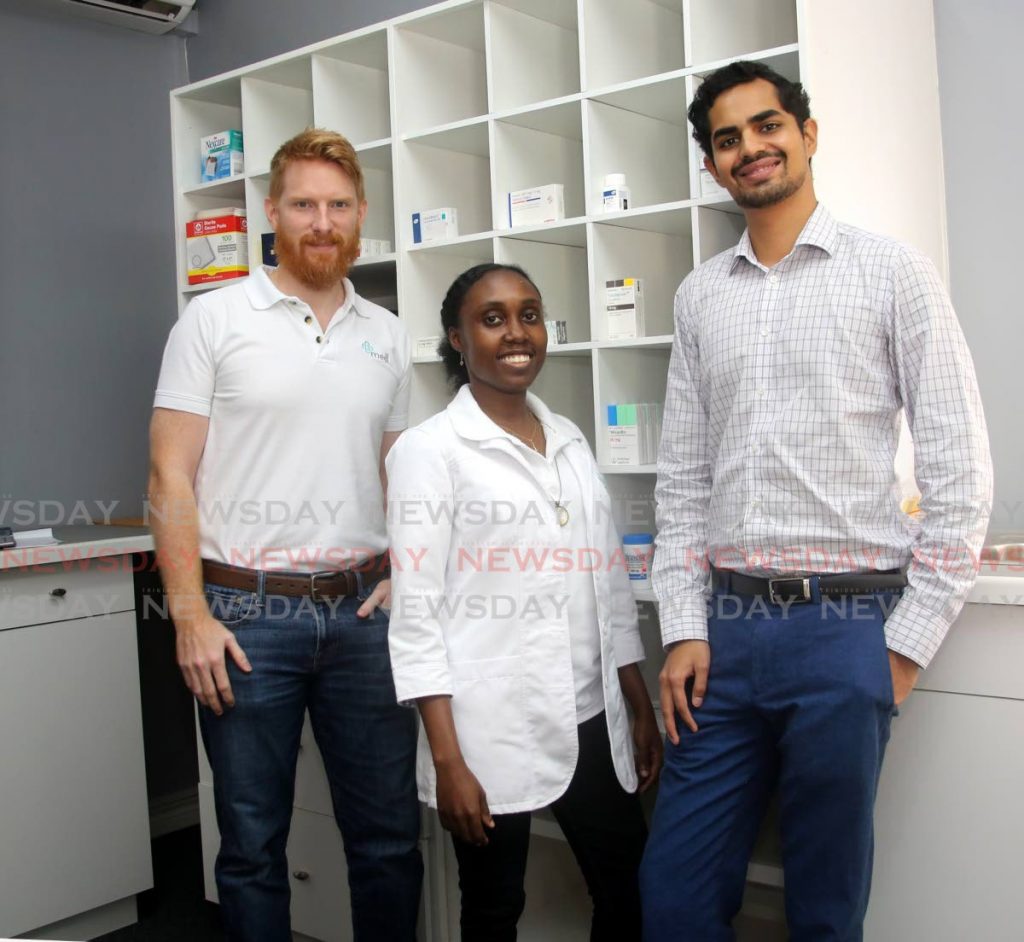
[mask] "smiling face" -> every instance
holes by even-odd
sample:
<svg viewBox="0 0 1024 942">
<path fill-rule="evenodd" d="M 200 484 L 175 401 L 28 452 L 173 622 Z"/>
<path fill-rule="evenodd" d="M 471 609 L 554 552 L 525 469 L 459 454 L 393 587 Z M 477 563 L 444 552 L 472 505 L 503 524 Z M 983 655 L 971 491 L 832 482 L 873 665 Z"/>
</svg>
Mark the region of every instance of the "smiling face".
<svg viewBox="0 0 1024 942">
<path fill-rule="evenodd" d="M 491 391 L 504 394 L 522 395 L 535 379 L 545 361 L 547 337 L 540 294 L 530 282 L 515 272 L 499 270 L 484 275 L 467 291 L 459 311 L 459 327 L 449 329 L 449 342 L 464 358 L 474 393 Z"/>
<path fill-rule="evenodd" d="M 782 109 L 775 86 L 764 79 L 756 79 L 723 91 L 714 102 L 709 113 L 713 159 L 705 156 L 705 166 L 741 208 L 760 209 L 778 204 L 811 185 L 810 160 L 816 149 L 817 122 L 808 118 L 801 130 L 795 117 Z"/>
<path fill-rule="evenodd" d="M 325 290 L 341 281 L 359 254 L 360 227 L 366 212 L 366 203 L 359 201 L 353 180 L 336 164 L 327 160 L 303 159 L 291 162 L 284 170 L 280 197 L 266 200 L 267 216 L 275 232 L 275 244 L 279 265 L 314 290 Z"/>
</svg>

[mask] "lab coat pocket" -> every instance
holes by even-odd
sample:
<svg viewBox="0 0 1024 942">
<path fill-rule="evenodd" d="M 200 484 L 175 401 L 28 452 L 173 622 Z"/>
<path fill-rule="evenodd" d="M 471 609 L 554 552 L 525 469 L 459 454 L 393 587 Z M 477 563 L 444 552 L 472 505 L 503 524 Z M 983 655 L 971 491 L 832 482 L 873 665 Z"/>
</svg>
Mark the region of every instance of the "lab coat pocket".
<svg viewBox="0 0 1024 942">
<path fill-rule="evenodd" d="M 522 696 L 521 659 L 518 655 L 456 662 L 450 664 L 453 689 L 452 710 L 460 746 L 468 767 L 477 777 L 487 794 L 489 803 L 497 804 L 511 796 L 522 796 L 533 763 L 528 762 Z"/>
</svg>

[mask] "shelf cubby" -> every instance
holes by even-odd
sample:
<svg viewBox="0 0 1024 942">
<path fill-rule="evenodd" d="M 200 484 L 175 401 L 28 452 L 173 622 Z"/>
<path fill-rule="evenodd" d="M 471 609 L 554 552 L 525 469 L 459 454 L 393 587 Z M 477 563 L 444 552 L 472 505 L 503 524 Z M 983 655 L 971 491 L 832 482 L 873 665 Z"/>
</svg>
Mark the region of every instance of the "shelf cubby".
<svg viewBox="0 0 1024 942">
<path fill-rule="evenodd" d="M 570 245 L 511 238 L 498 238 L 494 261 L 519 265 L 528 273 L 540 291 L 543 299 L 545 318 L 552 320 L 565 320 L 569 344 L 576 344 L 590 340 L 589 300 L 587 250 L 585 245 Z M 576 228 L 582 231 L 585 227 L 581 225 Z"/>
<path fill-rule="evenodd" d="M 482 262 L 492 262 L 494 258 L 493 239 L 486 237 L 474 240 L 461 240 L 453 245 L 428 245 L 408 253 L 403 261 L 400 304 L 403 318 L 415 350 L 419 338 L 441 335 L 442 331 L 440 317 L 441 304 L 450 285 L 460 273 Z"/>
<path fill-rule="evenodd" d="M 697 219 L 696 260 L 699 265 L 717 254 L 736 245 L 745 229 L 745 219 L 733 203 L 728 203 L 718 207 L 701 206 L 696 209 Z"/>
<path fill-rule="evenodd" d="M 796 43 L 798 39 L 796 7 L 795 0 L 686 0 L 688 8 L 688 65 L 697 65 L 745 56 L 764 50 Z"/>
<path fill-rule="evenodd" d="M 490 111 L 499 112 L 580 92 L 579 40 L 575 0 L 495 0 L 488 5 L 489 27 L 489 59 L 491 96 Z"/>
<path fill-rule="evenodd" d="M 262 235 L 273 231 L 265 212 L 265 201 L 269 196 L 269 174 L 250 177 L 246 182 L 247 223 L 249 236 L 249 266 L 251 272 L 262 264 Z"/>
<path fill-rule="evenodd" d="M 389 259 L 370 259 L 362 260 L 350 269 L 349 275 L 357 294 L 397 314 L 398 310 L 398 293 L 396 263 L 393 257 Z"/>
<path fill-rule="evenodd" d="M 607 405 L 614 404 L 653 402 L 664 403 L 670 349 L 660 346 L 635 346 L 631 347 L 599 347 L 594 353 L 596 392 L 595 402 L 598 410 L 596 451 L 598 463 L 604 468 L 619 473 L 645 473 L 653 469 L 642 466 L 610 468 L 607 435 Z"/>
<path fill-rule="evenodd" d="M 635 277 L 643 280 L 645 329 L 649 337 L 671 335 L 673 328 L 673 299 L 678 286 L 694 266 L 693 211 L 687 207 L 672 211 L 620 218 L 613 222 L 594 223 L 591 227 L 593 264 L 592 283 L 593 338 L 600 341 L 608 339 L 604 314 L 604 285 L 607 280 Z"/>
<path fill-rule="evenodd" d="M 226 178 L 207 182 L 183 189 L 183 193 L 186 197 L 197 196 L 210 196 L 226 201 L 224 202 L 244 200 L 245 190 L 245 173 Z"/>
<path fill-rule="evenodd" d="M 209 135 L 228 130 L 243 130 L 241 81 L 236 78 L 197 87 L 172 99 L 172 125 L 175 142 L 175 179 L 178 190 L 187 191 L 201 186 L 202 166 L 200 146 L 200 139 Z"/>
<path fill-rule="evenodd" d="M 748 60 L 762 62 L 785 77 L 793 81 L 801 80 L 798 46 L 789 45 L 752 54 L 746 57 Z M 690 74 L 695 81 L 695 89 L 705 77 L 732 60 L 719 60 L 714 62 L 697 65 Z"/>
<path fill-rule="evenodd" d="M 411 398 L 408 426 L 411 428 L 426 420 L 438 411 L 436 404 L 440 402 L 448 403 L 452 392 L 448 385 L 446 372 L 440 360 L 429 362 L 417 362 L 414 358 L 412 379 L 414 392 Z"/>
<path fill-rule="evenodd" d="M 406 21 L 394 31 L 395 48 L 393 58 L 396 74 L 397 119 L 401 133 L 409 133 L 487 114 L 489 110 L 486 73 L 483 6 L 477 3 L 429 13 Z"/>
<path fill-rule="evenodd" d="M 245 164 L 247 173 L 261 173 L 269 170 L 272 157 L 281 144 L 314 123 L 311 63 L 307 56 L 265 67 L 242 78 L 242 110 L 245 123 L 244 136 Z"/>
<path fill-rule="evenodd" d="M 492 231 L 492 217 L 490 151 L 487 121 L 479 121 L 437 132 L 408 138 L 399 145 L 402 180 L 403 207 L 399 217 L 399 243 L 406 248 L 413 248 L 411 213 L 449 206 L 457 209 L 460 236 Z"/>
<path fill-rule="evenodd" d="M 568 418 L 578 426 L 588 441 L 593 447 L 595 430 L 594 417 L 594 382 L 591 356 L 559 356 L 555 362 L 549 349 L 547 363 L 530 389 L 540 397 L 551 410 Z"/>
<path fill-rule="evenodd" d="M 592 90 L 657 74 L 681 69 L 685 66 L 684 29 L 681 0 L 635 0 L 627 6 L 621 0 L 590 0 L 582 7 L 583 57 L 586 89 Z"/>
<path fill-rule="evenodd" d="M 655 532 L 655 503 L 652 491 L 653 481 L 648 481 L 634 476 L 611 477 L 606 480 L 606 486 L 612 501 L 611 507 L 612 517 L 620 533 L 624 534 L 628 533 Z"/>
<path fill-rule="evenodd" d="M 631 192 L 633 209 L 690 199 L 691 193 L 689 162 L 688 128 L 685 117 L 685 95 L 682 79 L 667 82 L 646 101 L 632 90 L 611 93 L 586 103 L 589 146 L 589 198 L 592 212 L 600 211 L 600 187 L 606 174 L 623 172 Z"/>
<path fill-rule="evenodd" d="M 313 113 L 316 125 L 341 132 L 356 146 L 388 138 L 391 132 L 387 31 L 381 30 L 321 50 L 312 56 Z"/>
<path fill-rule="evenodd" d="M 187 223 L 195 218 L 196 212 L 231 207 L 248 208 L 243 182 L 241 190 L 231 187 L 231 197 L 217 187 L 212 192 L 199 189 L 180 194 L 181 222 L 175 234 L 175 239 L 181 250 L 177 255 L 179 265 L 178 276 L 178 284 L 183 288 L 194 289 L 198 286 L 188 286 L 187 268 L 188 264 L 187 252 L 185 251 L 186 229 Z M 223 286 L 222 282 L 211 286 Z"/>
<path fill-rule="evenodd" d="M 566 219 L 583 216 L 586 211 L 584 183 L 581 103 L 574 101 L 547 108 L 522 112 L 494 122 L 493 129 L 494 198 L 493 220 L 495 230 L 508 229 L 507 196 L 510 191 L 554 183 L 563 184 Z"/>
<path fill-rule="evenodd" d="M 358 154 L 364 177 L 364 188 L 368 206 L 367 214 L 362 230 L 362 236 L 366 238 L 390 240 L 393 250 L 396 246 L 395 226 L 393 152 L 390 143 L 381 145 L 358 149 Z"/>
</svg>

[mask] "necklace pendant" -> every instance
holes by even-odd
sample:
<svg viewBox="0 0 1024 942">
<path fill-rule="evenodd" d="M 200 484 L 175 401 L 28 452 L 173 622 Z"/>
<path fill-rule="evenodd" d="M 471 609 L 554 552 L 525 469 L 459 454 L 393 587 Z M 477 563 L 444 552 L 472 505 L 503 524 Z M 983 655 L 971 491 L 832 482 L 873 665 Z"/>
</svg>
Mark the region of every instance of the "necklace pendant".
<svg viewBox="0 0 1024 942">
<path fill-rule="evenodd" d="M 560 526 L 564 527 L 568 524 L 570 519 L 568 509 L 560 503 L 556 502 L 555 506 L 557 517 L 557 521 Z"/>
</svg>

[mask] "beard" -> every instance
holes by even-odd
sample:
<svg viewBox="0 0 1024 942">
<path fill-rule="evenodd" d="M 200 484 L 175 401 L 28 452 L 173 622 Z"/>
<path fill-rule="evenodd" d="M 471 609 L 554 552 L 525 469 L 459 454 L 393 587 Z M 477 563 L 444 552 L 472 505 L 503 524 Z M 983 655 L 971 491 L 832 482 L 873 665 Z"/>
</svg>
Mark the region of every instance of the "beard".
<svg viewBox="0 0 1024 942">
<path fill-rule="evenodd" d="M 308 234 L 295 238 L 290 238 L 280 233 L 275 234 L 275 248 L 278 264 L 303 283 L 314 290 L 323 291 L 340 282 L 346 277 L 350 268 L 360 254 L 360 231 L 358 225 L 350 237 L 339 234 L 315 236 Z M 311 255 L 305 251 L 305 246 L 333 245 L 335 249 L 333 253 Z"/>
<path fill-rule="evenodd" d="M 739 187 L 733 195 L 733 199 L 740 208 L 760 209 L 780 203 L 794 194 L 804 185 L 806 178 L 806 173 L 798 178 L 791 177 L 785 172 L 780 179 L 753 190 L 745 190 Z M 781 157 L 783 170 L 788 172 L 788 163 L 784 154 L 778 153 L 774 154 L 760 153 L 744 163 L 742 167 L 764 157 Z"/>
</svg>

